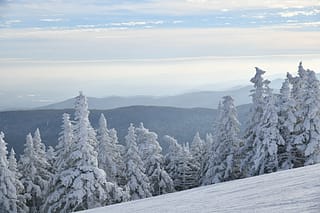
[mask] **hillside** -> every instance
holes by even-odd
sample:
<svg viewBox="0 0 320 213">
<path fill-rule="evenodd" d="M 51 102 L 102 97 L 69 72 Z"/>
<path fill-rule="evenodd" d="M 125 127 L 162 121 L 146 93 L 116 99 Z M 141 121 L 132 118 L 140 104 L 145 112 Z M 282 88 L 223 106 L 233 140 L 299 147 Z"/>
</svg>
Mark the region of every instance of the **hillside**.
<svg viewBox="0 0 320 213">
<path fill-rule="evenodd" d="M 222 183 L 164 195 L 156 197 L 140 200 L 84 211 L 82 212 L 89 213 L 139 213 L 144 212 L 161 213 L 165 212 L 184 213 L 188 212 L 193 213 L 232 212 L 244 212 L 248 213 L 253 212 L 264 212 L 269 213 L 284 212 L 288 213 L 315 212 L 320 212 L 320 204 L 319 200 L 320 194 L 320 186 L 319 182 L 320 170 L 320 165 L 314 165 L 301 168 L 290 170 L 249 178 Z"/>
<path fill-rule="evenodd" d="M 196 108 L 190 109 L 167 107 L 145 106 L 132 106 L 108 110 L 91 110 L 90 119 L 92 123 L 93 127 L 97 127 L 100 114 L 104 113 L 108 120 L 108 124 L 110 128 L 115 128 L 118 132 L 119 141 L 123 143 L 123 138 L 127 133 L 127 129 L 130 123 L 137 125 L 142 121 L 147 128 L 158 133 L 160 142 L 166 153 L 167 144 L 162 142 L 162 137 L 167 134 L 175 137 L 181 142 L 191 141 L 198 130 L 203 138 L 205 134 L 212 131 L 213 125 L 216 115 L 216 110 L 212 109 Z M 22 152 L 26 135 L 30 132 L 34 132 L 36 128 L 40 129 L 43 142 L 47 145 L 56 145 L 59 132 L 61 131 L 62 118 L 62 114 L 66 112 L 73 115 L 73 110 L 42 110 L 16 111 L 0 112 L 0 131 L 4 131 L 6 140 L 8 142 L 9 148 L 14 147 L 18 155 Z M 238 107 L 240 121 L 245 121 L 249 109 L 248 105 L 244 105 Z"/>
</svg>

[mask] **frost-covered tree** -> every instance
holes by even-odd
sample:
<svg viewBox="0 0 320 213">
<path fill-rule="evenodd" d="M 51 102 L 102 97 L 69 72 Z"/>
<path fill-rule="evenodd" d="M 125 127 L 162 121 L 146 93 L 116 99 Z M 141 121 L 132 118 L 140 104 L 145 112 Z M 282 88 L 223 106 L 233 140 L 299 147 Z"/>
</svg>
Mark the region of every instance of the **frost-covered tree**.
<svg viewBox="0 0 320 213">
<path fill-rule="evenodd" d="M 52 177 L 52 173 L 49 171 L 52 169 L 50 164 L 48 161 L 45 144 L 42 141 L 39 129 L 36 129 L 33 139 L 33 145 L 36 157 L 34 160 L 35 160 L 35 166 L 37 170 L 37 174 L 38 176 L 37 181 L 37 185 L 39 185 L 42 191 L 42 192 L 44 196 L 47 192 L 48 185 L 51 177 Z"/>
<path fill-rule="evenodd" d="M 112 183 L 106 181 L 106 175 L 104 171 L 98 168 L 97 152 L 95 150 L 94 146 L 96 143 L 95 133 L 89 121 L 89 113 L 87 99 L 81 92 L 77 98 L 76 96 L 75 113 L 75 120 L 72 143 L 70 145 L 69 153 L 66 157 L 65 164 L 61 169 L 61 171 L 54 176 L 51 182 L 51 188 L 46 202 L 42 210 L 46 212 L 70 212 L 98 207 L 122 201 L 124 197 L 123 191 Z"/>
<path fill-rule="evenodd" d="M 204 151 L 203 162 L 200 169 L 201 169 L 202 173 L 201 174 L 200 185 L 206 185 L 205 183 L 206 179 L 206 175 L 209 167 L 209 164 L 212 153 L 212 147 L 214 142 L 214 138 L 212 134 L 211 133 L 207 133 L 206 136 L 204 148 Z M 207 184 L 209 184 L 208 182 Z"/>
<path fill-rule="evenodd" d="M 42 203 L 42 200 L 44 196 L 44 190 L 47 185 L 47 181 L 42 179 L 39 173 L 37 166 L 39 165 L 39 161 L 38 156 L 35 150 L 34 145 L 33 139 L 30 133 L 29 133 L 26 138 L 25 148 L 23 154 L 20 158 L 18 168 L 22 175 L 21 181 L 24 186 L 26 194 L 25 194 L 27 201 L 27 205 L 31 213 L 38 212 L 40 207 Z"/>
<path fill-rule="evenodd" d="M 15 177 L 13 172 L 9 169 L 9 163 L 7 157 L 8 152 L 7 150 L 6 143 L 4 140 L 4 134 L 2 131 L 0 134 L 0 212 L 6 213 L 17 212 L 17 204 L 18 200 L 17 197 Z"/>
<path fill-rule="evenodd" d="M 127 182 L 132 200 L 150 197 L 151 195 L 151 188 L 149 180 L 145 173 L 146 171 L 144 164 L 140 157 L 136 140 L 137 140 L 137 136 L 135 133 L 135 129 L 132 123 L 128 129 L 128 133 L 126 137 L 125 136 L 126 145 L 125 162 L 126 166 Z"/>
<path fill-rule="evenodd" d="M 209 166 L 206 175 L 204 183 L 209 184 L 221 182 L 235 179 L 239 177 L 239 151 L 240 141 L 239 136 L 240 128 L 240 124 L 237 118 L 237 113 L 233 98 L 230 96 L 224 96 L 222 104 L 220 108 L 218 118 L 219 120 L 215 130 L 215 142 L 212 148 L 212 154 L 209 160 Z"/>
<path fill-rule="evenodd" d="M 170 136 L 166 135 L 164 139 L 169 145 L 169 150 L 165 158 L 165 165 L 166 170 L 172 179 L 176 190 L 183 190 L 195 187 L 198 185 L 198 181 L 197 177 L 199 169 L 199 167 L 196 163 L 190 152 L 187 143 L 182 146 L 177 142 L 177 140 Z"/>
<path fill-rule="evenodd" d="M 184 190 L 188 189 L 193 188 L 199 185 L 199 181 L 198 177 L 199 171 L 199 165 L 198 165 L 190 152 L 189 145 L 187 142 L 182 148 L 182 151 L 179 153 L 177 153 L 178 161 L 177 173 L 177 177 L 174 181 L 174 183 L 176 190 Z"/>
<path fill-rule="evenodd" d="M 22 175 L 21 174 L 18 170 L 17 166 L 17 161 L 15 157 L 15 152 L 13 148 L 12 147 L 8 160 L 8 167 L 10 171 L 11 171 L 14 178 L 14 182 L 16 190 L 17 196 L 17 212 L 28 212 L 29 210 L 26 204 L 26 200 L 25 191 L 24 187 L 20 179 Z"/>
<path fill-rule="evenodd" d="M 254 88 L 255 89 L 251 90 L 252 104 L 250 111 L 249 125 L 246 130 L 244 138 L 244 145 L 240 148 L 241 165 L 240 167 L 241 171 L 241 175 L 244 177 L 252 176 L 253 174 L 251 173 L 254 163 L 253 155 L 255 154 L 254 145 L 255 144 L 259 143 L 259 124 L 262 119 L 264 111 L 265 99 L 264 101 L 265 94 L 265 90 L 264 86 L 265 82 L 262 76 L 266 72 L 256 67 L 256 73 L 254 77 L 250 81 L 254 84 Z"/>
<path fill-rule="evenodd" d="M 205 160 L 205 143 L 200 137 L 200 135 L 198 131 L 195 135 L 191 144 L 191 148 L 190 151 L 195 161 L 195 163 L 199 168 L 197 176 L 197 180 L 200 186 L 201 178 L 203 172 Z"/>
<path fill-rule="evenodd" d="M 51 169 L 50 171 L 53 171 L 53 166 L 55 162 L 56 158 L 55 150 L 52 146 L 48 146 L 47 153 L 46 151 L 47 160 L 49 164 Z"/>
<path fill-rule="evenodd" d="M 55 171 L 58 173 L 64 169 L 66 165 L 65 166 L 65 162 L 70 153 L 70 149 L 72 144 L 73 138 L 73 128 L 72 123 L 70 120 L 70 115 L 66 113 L 64 113 L 62 117 L 63 124 L 61 125 L 62 131 L 59 133 L 58 144 L 56 147 L 55 156 L 56 154 L 56 159 L 53 166 Z"/>
<path fill-rule="evenodd" d="M 107 121 L 104 115 L 102 113 L 99 120 L 99 127 L 97 131 L 98 147 L 98 162 L 99 168 L 102 168 L 106 172 L 108 181 L 119 184 L 119 185 L 123 185 L 124 179 L 124 171 L 125 167 L 121 152 L 123 148 L 122 145 L 119 144 L 116 130 L 114 129 L 109 130 L 107 126 Z"/>
<path fill-rule="evenodd" d="M 319 147 L 320 140 L 319 131 L 320 126 L 319 117 L 320 114 L 319 109 L 320 102 L 319 97 L 319 82 L 314 72 L 310 70 L 305 70 L 300 62 L 298 70 L 298 76 L 294 77 L 288 73 L 289 80 L 292 85 L 292 89 L 291 94 L 295 101 L 295 108 L 296 122 L 292 134 L 291 151 L 293 157 L 292 162 L 293 166 L 296 167 L 313 164 L 320 161 L 319 152 L 320 154 Z"/>
<path fill-rule="evenodd" d="M 278 105 L 279 131 L 286 144 L 278 146 L 278 156 L 281 169 L 289 169 L 293 168 L 295 156 L 296 151 L 294 150 L 294 146 L 292 138 L 292 133 L 294 129 L 294 126 L 296 122 L 295 109 L 295 102 L 292 97 L 289 80 L 287 77 L 283 83 L 280 91 L 280 95 L 278 99 Z"/>
<path fill-rule="evenodd" d="M 143 162 L 146 169 L 146 174 L 150 182 L 152 196 L 168 193 L 174 191 L 173 181 L 169 175 L 164 169 L 164 158 L 161 153 L 162 149 L 158 141 L 157 142 L 158 137 L 156 133 L 150 131 L 143 126 L 142 122 L 139 127 L 135 129 L 139 151 L 141 157 Z"/>
<path fill-rule="evenodd" d="M 265 106 L 263 110 L 263 115 L 261 121 L 257 125 L 257 136 L 255 140 L 253 145 L 254 153 L 253 160 L 254 164 L 252 168 L 251 174 L 256 175 L 273 172 L 277 171 L 279 167 L 278 154 L 278 145 L 284 145 L 285 142 L 280 133 L 278 123 L 278 117 L 274 97 L 271 90 L 268 85 L 270 82 L 265 80 L 266 93 L 265 102 Z"/>
</svg>

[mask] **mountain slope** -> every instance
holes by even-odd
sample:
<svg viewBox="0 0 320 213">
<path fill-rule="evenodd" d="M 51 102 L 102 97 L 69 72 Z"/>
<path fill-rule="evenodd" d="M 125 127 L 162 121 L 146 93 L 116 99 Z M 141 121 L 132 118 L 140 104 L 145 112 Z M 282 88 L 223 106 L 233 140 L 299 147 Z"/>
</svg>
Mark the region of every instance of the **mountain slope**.
<svg viewBox="0 0 320 213">
<path fill-rule="evenodd" d="M 320 185 L 319 181 L 320 171 L 320 164 L 317 165 L 285 171 L 249 178 L 222 183 L 164 195 L 141 200 L 133 201 L 85 211 L 87 213 L 133 213 L 144 212 L 161 213 L 165 212 L 184 213 L 188 212 L 193 213 L 232 212 L 244 212 L 248 213 L 253 212 L 264 212 L 268 213 L 283 212 L 294 212 L 298 213 L 303 212 L 320 212 Z"/>
<path fill-rule="evenodd" d="M 97 127 L 100 114 L 104 113 L 108 121 L 108 127 L 117 129 L 120 142 L 123 142 L 124 137 L 127 133 L 127 129 L 130 123 L 137 125 L 142 121 L 147 128 L 158 133 L 160 142 L 165 152 L 168 144 L 162 142 L 162 137 L 167 134 L 176 137 L 181 142 L 191 141 L 198 130 L 203 138 L 205 134 L 212 131 L 217 111 L 213 109 L 196 108 L 190 109 L 167 107 L 145 106 L 132 106 L 108 110 L 91 110 L 90 117 L 93 127 Z M 34 132 L 36 128 L 40 129 L 43 142 L 47 145 L 55 146 L 57 143 L 58 134 L 61 130 L 62 118 L 62 114 L 66 112 L 73 115 L 73 110 L 42 110 L 16 111 L 0 112 L 0 131 L 5 132 L 5 138 L 9 145 L 9 149 L 13 146 L 18 155 L 22 152 L 26 135 L 30 132 Z M 249 109 L 248 105 L 243 105 L 238 107 L 240 121 L 245 124 L 245 120 Z"/>
</svg>

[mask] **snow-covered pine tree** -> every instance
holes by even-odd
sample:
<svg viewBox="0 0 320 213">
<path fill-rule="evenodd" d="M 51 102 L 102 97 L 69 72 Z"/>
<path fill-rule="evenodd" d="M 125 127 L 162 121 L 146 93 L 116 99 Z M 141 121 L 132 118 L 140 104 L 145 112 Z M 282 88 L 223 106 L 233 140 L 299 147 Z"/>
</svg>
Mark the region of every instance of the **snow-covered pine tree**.
<svg viewBox="0 0 320 213">
<path fill-rule="evenodd" d="M 279 131 L 286 144 L 278 146 L 278 158 L 280 165 L 281 169 L 285 169 L 284 170 L 293 168 L 295 156 L 296 151 L 294 150 L 294 146 L 292 138 L 292 133 L 294 129 L 294 126 L 296 122 L 295 109 L 295 102 L 292 97 L 289 80 L 287 77 L 283 83 L 280 91 L 280 95 L 278 99 L 278 109 L 279 127 Z"/>
<path fill-rule="evenodd" d="M 20 179 L 22 175 L 21 174 L 18 170 L 17 166 L 17 161 L 15 157 L 15 152 L 13 148 L 12 148 L 10 152 L 9 158 L 8 161 L 8 167 L 13 174 L 14 180 L 17 196 L 17 212 L 21 212 L 21 213 L 30 211 L 26 204 L 26 200 L 25 191 L 24 187 Z"/>
<path fill-rule="evenodd" d="M 205 153 L 204 151 L 203 163 L 200 168 L 202 172 L 200 181 L 200 185 L 206 185 L 205 183 L 206 179 L 206 175 L 209 167 L 209 164 L 212 153 L 212 147 L 214 142 L 214 138 L 212 134 L 211 133 L 207 133 L 206 136 L 204 149 Z M 207 184 L 209 184 L 208 182 Z"/>
<path fill-rule="evenodd" d="M 99 120 L 99 127 L 97 131 L 98 147 L 98 162 L 99 168 L 103 169 L 106 173 L 107 179 L 110 182 L 116 183 L 117 181 L 116 179 L 117 175 L 117 163 L 115 160 L 116 157 L 114 155 L 118 153 L 117 148 L 114 143 L 113 145 L 112 139 L 109 134 L 109 131 L 107 127 L 107 122 L 104 115 L 102 113 Z"/>
<path fill-rule="evenodd" d="M 191 154 L 187 143 L 182 146 L 178 143 L 176 139 L 170 136 L 166 135 L 163 140 L 169 144 L 169 150 L 165 157 L 165 168 L 169 175 L 173 181 L 175 189 L 179 191 L 179 190 L 183 190 L 187 189 L 192 188 L 198 185 L 197 179 L 197 175 L 199 170 L 199 168 Z"/>
<path fill-rule="evenodd" d="M 145 173 L 146 171 L 144 164 L 140 157 L 136 140 L 137 140 L 137 136 L 135 133 L 135 129 L 132 123 L 128 129 L 128 133 L 126 137 L 125 136 L 126 145 L 125 162 L 126 166 L 127 182 L 132 200 L 140 199 L 145 198 L 152 196 L 151 192 L 151 188 L 149 180 Z"/>
<path fill-rule="evenodd" d="M 306 143 L 306 147 L 304 151 L 305 161 L 304 165 L 310 165 L 315 164 L 320 162 L 320 83 L 316 76 L 314 71 L 307 69 L 308 83 L 308 95 L 305 100 L 306 107 L 308 108 L 308 113 L 305 119 L 304 126 L 308 134 L 308 137 Z"/>
<path fill-rule="evenodd" d="M 250 115 L 249 124 L 246 130 L 244 138 L 244 145 L 240 149 L 240 153 L 241 163 L 240 168 L 242 177 L 247 177 L 255 175 L 251 173 L 254 163 L 254 159 L 253 158 L 255 150 L 253 149 L 254 145 L 258 143 L 259 139 L 259 124 L 262 118 L 264 111 L 265 100 L 264 99 L 265 95 L 264 80 L 262 76 L 266 72 L 256 67 L 256 73 L 254 77 L 250 81 L 254 84 L 254 88 L 251 92 L 252 100 L 252 105 L 250 111 Z"/>
<path fill-rule="evenodd" d="M 178 161 L 177 173 L 177 177 L 174 181 L 174 183 L 176 190 L 184 190 L 193 188 L 197 186 L 198 186 L 199 182 L 198 178 L 199 166 L 196 162 L 191 153 L 190 152 L 189 144 L 187 143 L 182 147 L 182 151 L 179 153 L 177 153 Z"/>
<path fill-rule="evenodd" d="M 142 122 L 139 127 L 135 129 L 139 151 L 139 153 L 146 169 L 146 174 L 150 182 L 151 190 L 152 195 L 155 196 L 175 191 L 174 190 L 173 181 L 169 175 L 164 169 L 164 158 L 161 153 L 162 149 L 158 141 L 157 142 L 158 137 L 156 133 L 150 131 L 143 126 Z"/>
<path fill-rule="evenodd" d="M 319 119 L 319 107 L 320 103 L 319 98 L 319 82 L 316 77 L 314 72 L 310 70 L 305 70 L 300 62 L 298 70 L 298 76 L 294 77 L 288 73 L 288 79 L 292 85 L 292 89 L 291 94 L 295 101 L 295 107 L 296 123 L 292 135 L 291 150 L 290 150 L 294 157 L 292 162 L 294 167 L 299 167 L 304 165 L 308 165 L 316 163 L 320 161 L 319 152 L 319 127 L 320 124 Z"/>
<path fill-rule="evenodd" d="M 25 148 L 23 154 L 20 158 L 18 165 L 18 169 L 22 175 L 21 181 L 24 186 L 26 194 L 25 194 L 27 201 L 27 205 L 31 213 L 38 212 L 40 207 L 42 203 L 42 200 L 44 196 L 44 192 L 43 190 L 46 185 L 46 181 L 44 181 L 38 172 L 37 166 L 39 165 L 38 160 L 38 156 L 35 150 L 34 146 L 33 139 L 30 133 L 29 133 L 26 138 Z"/>
<path fill-rule="evenodd" d="M 106 181 L 106 175 L 104 171 L 98 168 L 97 153 L 94 148 L 97 142 L 95 137 L 95 133 L 89 121 L 89 113 L 87 99 L 81 92 L 77 98 L 76 96 L 75 113 L 75 122 L 72 142 L 70 146 L 70 150 L 65 160 L 65 164 L 61 169 L 61 171 L 54 176 L 51 183 L 51 189 L 46 202 L 42 210 L 45 212 L 69 212 L 99 207 L 113 203 L 122 201 L 124 198 L 124 194 L 122 190 L 113 184 Z"/>
<path fill-rule="evenodd" d="M 277 171 L 279 167 L 278 154 L 278 145 L 284 145 L 285 142 L 280 133 L 278 123 L 278 117 L 274 97 L 271 90 L 268 85 L 271 82 L 267 80 L 264 82 L 266 90 L 265 102 L 265 106 L 263 110 L 263 115 L 261 121 L 257 125 L 257 132 L 256 138 L 253 144 L 253 148 L 254 152 L 253 161 L 254 164 L 252 168 L 251 174 L 256 175 L 273 172 Z"/>
<path fill-rule="evenodd" d="M 45 145 L 42 141 L 39 129 L 37 128 L 34 134 L 33 140 L 33 144 L 36 157 L 34 160 L 35 160 L 35 166 L 37 170 L 37 173 L 38 177 L 36 181 L 37 182 L 36 184 L 40 186 L 43 195 L 46 195 L 48 189 L 48 185 L 53 173 L 50 172 L 52 169 L 47 157 L 46 153 L 46 149 Z M 44 197 L 41 198 L 44 199 Z"/>
<path fill-rule="evenodd" d="M 204 167 L 205 159 L 205 143 L 200 137 L 200 135 L 198 131 L 195 135 L 191 144 L 191 148 L 190 150 L 191 154 L 193 157 L 197 166 L 199 168 L 197 176 L 196 180 L 197 178 L 198 185 L 200 185 Z"/>
<path fill-rule="evenodd" d="M 180 158 L 180 156 L 183 150 L 182 146 L 178 143 L 176 139 L 170 136 L 166 135 L 163 138 L 163 140 L 169 144 L 168 151 L 168 152 L 165 157 L 165 168 L 169 175 L 173 181 L 173 184 L 179 177 L 178 170 Z M 175 187 L 177 186 L 175 185 L 174 185 Z"/>
<path fill-rule="evenodd" d="M 59 133 L 58 144 L 56 147 L 55 156 L 56 154 L 56 159 L 53 166 L 55 172 L 58 173 L 64 169 L 66 165 L 66 160 L 70 153 L 70 149 L 72 144 L 73 138 L 73 128 L 72 123 L 70 120 L 70 115 L 66 113 L 64 113 L 62 117 L 63 124 L 61 125 L 62 131 Z"/>
<path fill-rule="evenodd" d="M 117 131 L 113 128 L 111 129 L 109 129 L 109 135 L 111 138 L 112 143 L 114 147 L 114 154 L 113 152 L 114 159 L 115 163 L 116 161 L 117 171 L 116 177 L 117 183 L 121 186 L 125 186 L 126 182 L 126 176 L 125 171 L 126 167 L 124 162 L 125 148 L 124 146 L 119 143 L 117 135 Z"/>
<path fill-rule="evenodd" d="M 4 140 L 4 134 L 2 131 L 0 134 L 0 212 L 7 213 L 16 213 L 17 211 L 17 204 L 18 200 L 17 197 L 15 177 L 13 172 L 9 169 L 9 163 L 7 157 L 8 152 L 7 149 L 6 143 Z"/>
</svg>

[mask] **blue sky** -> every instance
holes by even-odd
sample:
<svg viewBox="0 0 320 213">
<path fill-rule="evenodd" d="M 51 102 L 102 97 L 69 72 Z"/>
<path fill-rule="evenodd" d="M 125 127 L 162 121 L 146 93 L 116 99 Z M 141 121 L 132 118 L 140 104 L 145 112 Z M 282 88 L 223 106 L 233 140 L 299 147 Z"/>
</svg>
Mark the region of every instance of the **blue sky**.
<svg viewBox="0 0 320 213">
<path fill-rule="evenodd" d="M 305 66 L 318 71 L 320 66 L 320 2 L 316 0 L 264 0 L 234 0 L 153 0 L 139 1 L 129 0 L 125 1 L 117 0 L 103 1 L 71 0 L 67 1 L 57 0 L 42 1 L 12 0 L 1 0 L 0 5 L 0 64 L 3 83 L 0 88 L 0 94 L 7 94 L 18 99 L 32 100 L 34 104 L 54 102 L 75 95 L 79 89 L 92 96 L 125 95 L 168 95 L 203 88 L 203 85 L 221 85 L 221 82 L 231 82 L 241 84 L 247 81 L 254 72 L 253 67 L 258 66 L 267 70 L 269 75 L 284 76 L 287 71 L 294 72 L 299 61 L 303 59 Z M 52 85 L 60 84 L 58 88 Z M 227 84 L 223 87 L 233 86 Z"/>
</svg>

